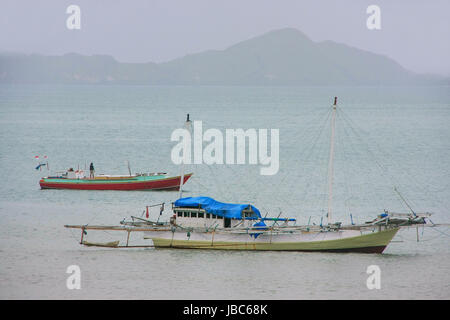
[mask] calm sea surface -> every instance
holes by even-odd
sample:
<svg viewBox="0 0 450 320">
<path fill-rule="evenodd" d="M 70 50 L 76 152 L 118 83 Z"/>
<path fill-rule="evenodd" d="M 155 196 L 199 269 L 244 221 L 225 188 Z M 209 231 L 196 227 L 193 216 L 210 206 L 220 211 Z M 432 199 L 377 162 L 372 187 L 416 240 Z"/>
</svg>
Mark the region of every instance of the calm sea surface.
<svg viewBox="0 0 450 320">
<path fill-rule="evenodd" d="M 333 219 L 344 223 L 368 221 L 384 211 L 407 212 L 409 208 L 394 191 L 394 185 L 416 212 L 433 212 L 432 220 L 436 223 L 450 223 L 450 87 L 340 87 L 312 88 L 98 86 L 0 86 L 0 299 L 345 299 L 450 299 L 450 231 L 448 227 L 418 229 L 420 242 L 416 242 L 416 229 L 402 230 L 382 255 L 279 252 L 230 252 L 178 250 L 84 248 L 79 245 L 80 232 L 63 228 L 64 224 L 115 224 L 131 215 L 141 215 L 146 205 L 175 201 L 179 193 L 171 191 L 146 192 L 39 190 L 39 178 L 49 174 L 48 170 L 37 171 L 35 155 L 48 156 L 50 171 L 83 168 L 93 161 L 97 173 L 126 174 L 128 160 L 134 173 L 162 171 L 178 175 L 181 169 L 171 162 L 170 154 L 175 142 L 170 141 L 171 131 L 182 126 L 188 112 L 193 120 L 203 120 L 203 129 L 280 129 L 279 172 L 273 176 L 261 176 L 259 165 L 190 165 L 185 168 L 195 174 L 185 187 L 185 196 L 209 196 L 223 202 L 252 203 L 266 216 L 296 217 L 299 223 L 320 223 L 327 209 L 326 181 L 330 131 L 328 113 L 334 96 L 340 97 L 336 128 L 335 183 L 333 202 Z M 366 285 L 368 265 L 378 265 L 381 270 L 381 290 L 369 290 Z M 66 268 L 77 264 L 81 270 L 81 290 L 68 290 Z M 90 231 L 86 238 L 92 241 L 125 240 L 125 234 Z M 146 243 L 137 233 L 132 238 L 134 244 Z M 167 210 L 161 218 L 167 219 L 171 213 Z M 151 211 L 152 218 L 157 219 L 158 211 Z"/>
</svg>

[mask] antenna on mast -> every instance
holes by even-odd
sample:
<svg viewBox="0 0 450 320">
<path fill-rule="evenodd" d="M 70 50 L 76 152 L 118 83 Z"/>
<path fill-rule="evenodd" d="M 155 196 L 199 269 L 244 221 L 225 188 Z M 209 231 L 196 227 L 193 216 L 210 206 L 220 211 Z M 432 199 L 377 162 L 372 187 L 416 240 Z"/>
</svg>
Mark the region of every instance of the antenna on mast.
<svg viewBox="0 0 450 320">
<path fill-rule="evenodd" d="M 127 163 L 129 174 L 130 178 L 131 177 L 131 173 L 130 164 L 128 160 L 127 159 Z"/>
<path fill-rule="evenodd" d="M 182 198 L 182 188 L 184 180 L 184 161 L 183 159 L 181 166 L 180 184 L 179 189 L 179 198 Z M 192 122 L 189 118 L 189 114 L 187 114 L 187 116 L 185 124 L 185 128 L 190 132 L 190 127 Z"/>
</svg>

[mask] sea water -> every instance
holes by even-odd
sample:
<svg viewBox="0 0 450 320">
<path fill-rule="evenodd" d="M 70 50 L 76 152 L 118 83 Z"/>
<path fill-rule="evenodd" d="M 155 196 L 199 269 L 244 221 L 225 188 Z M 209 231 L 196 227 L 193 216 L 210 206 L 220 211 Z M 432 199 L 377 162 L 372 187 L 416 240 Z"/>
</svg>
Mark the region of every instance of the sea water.
<svg viewBox="0 0 450 320">
<path fill-rule="evenodd" d="M 262 215 L 297 218 L 297 224 L 325 224 L 328 201 L 327 184 L 330 131 L 329 113 L 334 97 L 339 97 L 336 125 L 332 220 L 347 223 L 369 221 L 385 210 L 396 212 L 432 212 L 433 223 L 450 223 L 450 187 L 450 87 L 194 87 L 110 86 L 2 85 L 0 92 L 0 299 L 362 299 L 450 299 L 450 231 L 448 227 L 402 229 L 383 254 L 354 254 L 279 252 L 224 252 L 205 250 L 87 248 L 79 246 L 81 230 L 64 228 L 65 224 L 116 225 L 125 218 L 144 215 L 145 206 L 166 202 L 164 214 L 159 217 L 159 208 L 150 209 L 151 219 L 167 220 L 170 215 L 170 203 L 179 197 L 178 191 L 103 191 L 41 190 L 38 184 L 40 177 L 69 169 L 86 169 L 92 161 L 98 174 L 127 174 L 129 161 L 132 172 L 164 172 L 179 176 L 181 168 L 171 162 L 171 151 L 175 144 L 169 140 L 173 130 L 183 127 L 187 112 L 192 120 L 202 120 L 204 129 L 280 129 L 280 169 L 275 176 L 262 176 L 257 165 L 193 165 L 185 165 L 185 172 L 195 173 L 184 187 L 183 196 L 209 196 L 223 202 L 250 203 L 260 209 Z M 126 240 L 126 234 L 89 230 L 84 239 L 92 241 Z M 72 265 L 79 266 L 81 273 L 81 290 L 67 288 L 67 268 Z M 381 271 L 381 289 L 367 288 L 367 267 L 377 264 Z M 131 236 L 132 244 L 152 244 L 136 233 Z M 35 170 L 39 163 L 35 155 L 50 166 Z"/>
</svg>

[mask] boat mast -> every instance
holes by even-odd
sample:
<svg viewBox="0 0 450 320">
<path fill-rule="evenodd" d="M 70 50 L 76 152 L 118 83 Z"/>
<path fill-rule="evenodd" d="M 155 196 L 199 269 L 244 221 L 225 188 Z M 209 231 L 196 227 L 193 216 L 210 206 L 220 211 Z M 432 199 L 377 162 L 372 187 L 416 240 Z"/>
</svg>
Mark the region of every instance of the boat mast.
<svg viewBox="0 0 450 320">
<path fill-rule="evenodd" d="M 330 224 L 332 220 L 331 221 L 332 207 L 332 196 L 333 174 L 333 168 L 334 150 L 334 146 L 335 124 L 336 113 L 337 101 L 337 97 L 335 97 L 332 112 L 331 126 L 330 147 L 329 157 L 328 178 L 328 205 L 327 220 L 328 224 Z"/>
<path fill-rule="evenodd" d="M 131 170 L 130 165 L 128 160 L 127 159 L 127 163 L 129 174 L 130 178 L 131 176 Z"/>
<path fill-rule="evenodd" d="M 182 188 L 184 180 L 184 158 L 181 165 L 180 186 L 179 187 L 179 198 L 182 198 Z M 187 114 L 187 118 L 185 124 L 186 131 L 187 129 L 190 134 L 190 128 L 191 122 L 189 118 L 189 114 Z"/>
</svg>

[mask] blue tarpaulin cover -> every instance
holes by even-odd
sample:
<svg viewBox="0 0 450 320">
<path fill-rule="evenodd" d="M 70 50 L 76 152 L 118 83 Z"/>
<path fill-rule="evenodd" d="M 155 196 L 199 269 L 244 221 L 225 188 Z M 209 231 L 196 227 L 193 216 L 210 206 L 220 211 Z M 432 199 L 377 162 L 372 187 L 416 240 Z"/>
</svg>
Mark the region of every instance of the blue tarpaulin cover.
<svg viewBox="0 0 450 320">
<path fill-rule="evenodd" d="M 263 222 L 265 221 L 260 221 L 256 223 L 252 227 L 260 230 L 264 230 L 268 229 L 266 227 L 267 225 Z M 254 233 L 250 236 L 254 236 L 255 240 L 261 233 Z"/>
<path fill-rule="evenodd" d="M 219 202 L 209 197 L 187 197 L 185 198 L 181 198 L 175 201 L 174 205 L 177 207 L 187 207 L 198 208 L 199 206 L 203 209 L 208 213 L 213 214 L 227 218 L 231 218 L 240 219 L 242 218 L 241 212 L 250 206 L 247 204 L 235 204 L 225 203 Z M 247 219 L 261 219 L 260 211 L 255 207 L 250 205 L 252 209 L 255 214 L 253 217 Z"/>
</svg>

